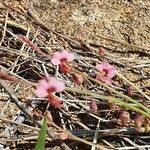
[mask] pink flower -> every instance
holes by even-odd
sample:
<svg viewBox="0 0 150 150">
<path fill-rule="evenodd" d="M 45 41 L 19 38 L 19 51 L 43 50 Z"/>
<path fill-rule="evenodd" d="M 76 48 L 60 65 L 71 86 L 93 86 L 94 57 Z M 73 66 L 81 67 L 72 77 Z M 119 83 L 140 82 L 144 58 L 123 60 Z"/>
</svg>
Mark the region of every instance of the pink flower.
<svg viewBox="0 0 150 150">
<path fill-rule="evenodd" d="M 65 85 L 64 82 L 60 81 L 53 77 L 52 77 L 48 79 L 43 79 L 38 82 L 37 89 L 36 88 L 35 94 L 39 97 L 47 97 L 50 91 L 51 92 L 61 92 L 65 89 Z"/>
<path fill-rule="evenodd" d="M 64 50 L 60 52 L 56 52 L 54 53 L 52 58 L 51 61 L 54 65 L 59 65 L 63 62 L 69 62 L 74 60 L 75 58 L 74 54 L 69 52 L 65 50 Z"/>
<path fill-rule="evenodd" d="M 100 73 L 101 74 L 97 76 L 97 79 L 107 84 L 111 84 L 111 80 L 115 75 L 115 70 L 114 66 L 111 65 L 107 62 L 103 62 L 102 64 L 98 64 L 97 63 L 96 68 Z"/>
<path fill-rule="evenodd" d="M 61 92 L 65 90 L 65 86 L 64 82 L 60 81 L 53 77 L 50 78 L 46 79 L 43 79 L 38 82 L 38 83 L 35 93 L 37 97 L 48 97 L 48 98 L 50 102 L 54 107 L 58 107 L 60 103 L 61 102 L 57 102 L 60 101 L 52 94 L 55 92 Z"/>
<path fill-rule="evenodd" d="M 54 95 L 53 94 L 49 94 L 48 97 L 48 99 L 52 107 L 53 106 L 54 108 L 58 108 L 61 104 L 61 101 Z"/>
<path fill-rule="evenodd" d="M 70 66 L 67 64 L 69 62 L 74 60 L 75 58 L 74 54 L 69 52 L 65 50 L 64 50 L 60 52 L 55 52 L 53 55 L 51 60 L 52 64 L 57 65 L 59 65 L 60 69 L 61 72 L 66 73 L 70 72 L 71 70 Z"/>
</svg>

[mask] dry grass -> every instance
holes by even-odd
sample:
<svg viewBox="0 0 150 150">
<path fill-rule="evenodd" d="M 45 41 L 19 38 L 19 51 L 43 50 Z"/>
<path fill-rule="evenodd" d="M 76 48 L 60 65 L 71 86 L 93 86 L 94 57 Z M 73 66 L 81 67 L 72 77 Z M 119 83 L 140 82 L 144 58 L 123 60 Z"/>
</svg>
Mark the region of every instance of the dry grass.
<svg viewBox="0 0 150 150">
<path fill-rule="evenodd" d="M 34 2 L 32 9 L 36 10 L 36 15 L 28 9 L 32 4 L 25 1 L 17 1 L 11 0 L 0 4 L 0 33 L 2 38 L 0 40 L 0 69 L 7 72 L 20 80 L 13 82 L 0 80 L 2 84 L 0 95 L 0 119 L 1 123 L 0 128 L 0 136 L 2 143 L 0 146 L 19 149 L 33 149 L 38 132 L 38 125 L 45 112 L 46 108 L 53 120 L 49 121 L 49 134 L 45 149 L 73 149 L 75 150 L 90 149 L 94 150 L 94 145 L 91 149 L 93 138 L 96 142 L 96 146 L 102 149 L 143 149 L 150 148 L 149 142 L 150 138 L 149 133 L 146 133 L 143 126 L 142 133 L 138 133 L 134 125 L 134 121 L 135 111 L 129 110 L 132 120 L 126 125 L 122 125 L 118 118 L 118 107 L 114 110 L 109 107 L 109 103 L 84 93 L 70 91 L 76 86 L 71 80 L 71 75 L 67 75 L 57 74 L 58 77 L 66 81 L 66 85 L 71 88 L 58 96 L 63 100 L 63 108 L 59 109 L 55 109 L 51 107 L 47 107 L 47 102 L 36 98 L 34 94 L 35 84 L 43 77 L 47 74 L 50 76 L 56 75 L 56 67 L 51 64 L 49 58 L 35 52 L 26 43 L 22 43 L 17 37 L 17 33 L 25 35 L 36 44 L 44 52 L 50 55 L 55 51 L 61 49 L 66 49 L 76 53 L 77 58 L 72 64 L 76 69 L 87 74 L 91 77 L 95 76 L 96 72 L 94 68 L 96 63 L 104 61 L 99 57 L 98 52 L 99 47 L 104 47 L 106 51 L 105 59 L 115 66 L 119 73 L 113 80 L 114 89 L 123 94 L 127 95 L 127 87 L 134 84 L 138 90 L 133 88 L 133 94 L 131 98 L 135 99 L 141 103 L 146 103 L 147 108 L 150 108 L 150 102 L 148 99 L 150 95 L 150 47 L 149 26 L 150 18 L 149 13 L 150 2 L 139 0 L 138 2 L 133 0 L 120 2 L 106 0 L 102 2 L 98 0 L 86 1 L 82 0 L 77 1 L 67 0 L 60 1 L 56 0 L 50 1 L 43 0 Z M 92 81 L 87 77 L 83 87 L 78 87 L 78 89 L 83 88 L 105 95 L 118 96 L 106 89 L 107 88 Z M 66 130 L 78 137 L 70 136 L 71 138 L 61 142 L 59 146 L 53 141 L 58 139 L 56 132 Z M 89 109 L 88 102 L 92 99 L 97 100 L 99 111 L 93 114 Z M 126 78 L 127 82 L 122 79 L 119 74 Z M 35 18 L 38 16 L 40 19 Z"/>
</svg>

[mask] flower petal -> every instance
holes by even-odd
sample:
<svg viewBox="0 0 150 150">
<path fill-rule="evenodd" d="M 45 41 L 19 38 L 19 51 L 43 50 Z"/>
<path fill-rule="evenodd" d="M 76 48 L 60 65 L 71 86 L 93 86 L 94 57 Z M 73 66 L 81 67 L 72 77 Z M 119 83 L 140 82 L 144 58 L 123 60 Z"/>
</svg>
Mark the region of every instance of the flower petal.
<svg viewBox="0 0 150 150">
<path fill-rule="evenodd" d="M 48 82 L 50 90 L 51 88 L 56 90 L 54 91 L 56 92 L 60 92 L 64 91 L 65 87 L 65 86 L 64 82 L 60 81 L 55 78 L 51 77 L 53 78 L 50 78 Z"/>
<path fill-rule="evenodd" d="M 44 79 L 43 79 L 39 81 L 36 89 L 35 93 L 37 97 L 46 97 L 48 95 L 48 91 L 47 91 L 49 86 L 47 81 Z"/>
<path fill-rule="evenodd" d="M 51 61 L 53 65 L 60 65 L 61 63 L 60 59 L 56 58 L 52 58 Z"/>
<path fill-rule="evenodd" d="M 97 70 L 99 71 L 103 71 L 103 64 L 97 64 L 96 67 Z"/>
<path fill-rule="evenodd" d="M 96 69 L 101 72 L 105 71 L 104 72 L 106 73 L 105 76 L 106 77 L 110 79 L 114 77 L 115 75 L 115 70 L 114 66 L 111 65 L 107 62 L 103 62 L 102 64 L 98 64 L 96 65 Z"/>
<path fill-rule="evenodd" d="M 75 59 L 75 55 L 73 53 L 69 53 L 68 56 L 67 61 L 69 62 L 74 60 Z"/>
<path fill-rule="evenodd" d="M 73 61 L 75 58 L 74 53 L 71 53 L 65 50 L 63 50 L 61 54 L 63 55 L 61 56 L 66 58 L 68 62 L 71 61 Z"/>
<path fill-rule="evenodd" d="M 44 79 L 40 80 L 38 83 L 38 87 L 41 87 L 47 90 L 49 86 L 47 81 Z"/>
<path fill-rule="evenodd" d="M 35 91 L 36 96 L 39 97 L 47 97 L 48 95 L 48 94 L 47 90 L 46 90 L 42 88 L 38 87 Z"/>
<path fill-rule="evenodd" d="M 61 56 L 61 52 L 57 51 L 53 53 L 53 56 L 59 58 Z"/>
<path fill-rule="evenodd" d="M 48 99 L 50 103 L 54 108 L 58 108 L 61 104 L 61 102 L 55 95 L 51 94 L 49 94 L 48 97 Z"/>
<path fill-rule="evenodd" d="M 74 54 L 69 52 L 65 50 L 64 50 L 60 52 L 54 52 L 54 53 L 51 60 L 52 64 L 56 65 L 60 65 L 62 60 L 64 60 L 68 62 L 73 61 L 75 58 Z"/>
<path fill-rule="evenodd" d="M 57 51 L 59 52 L 54 52 L 51 60 L 52 64 L 57 65 L 58 65 L 62 62 L 60 61 L 61 57 L 61 52 Z"/>
<path fill-rule="evenodd" d="M 54 108 L 57 108 L 61 106 L 61 101 L 56 99 L 55 100 L 51 100 L 50 103 Z"/>
<path fill-rule="evenodd" d="M 65 50 L 64 49 L 61 53 L 61 57 L 66 59 L 67 61 L 68 62 L 73 61 L 75 58 L 74 53 L 69 52 Z"/>
</svg>

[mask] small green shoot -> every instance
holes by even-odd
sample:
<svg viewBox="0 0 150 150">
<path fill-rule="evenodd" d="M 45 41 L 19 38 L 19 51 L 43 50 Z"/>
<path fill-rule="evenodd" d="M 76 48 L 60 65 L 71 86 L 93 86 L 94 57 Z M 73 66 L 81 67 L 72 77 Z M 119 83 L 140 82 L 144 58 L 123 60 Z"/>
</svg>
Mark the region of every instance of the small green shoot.
<svg viewBox="0 0 150 150">
<path fill-rule="evenodd" d="M 47 125 L 45 117 L 40 131 L 39 130 L 39 134 L 35 148 L 35 150 L 44 150 L 45 148 L 46 135 L 47 131 Z"/>
</svg>

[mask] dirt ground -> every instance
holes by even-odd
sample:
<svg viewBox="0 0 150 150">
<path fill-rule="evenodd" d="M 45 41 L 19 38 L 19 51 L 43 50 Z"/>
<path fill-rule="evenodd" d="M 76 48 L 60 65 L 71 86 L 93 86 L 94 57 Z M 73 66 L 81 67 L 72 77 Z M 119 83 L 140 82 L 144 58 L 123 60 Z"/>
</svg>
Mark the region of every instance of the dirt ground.
<svg viewBox="0 0 150 150">
<path fill-rule="evenodd" d="M 120 1 L 112 0 L 50 0 L 39 0 L 34 3 L 35 8 L 44 22 L 45 22 L 53 29 L 70 37 L 71 36 L 77 38 L 81 38 L 85 40 L 95 42 L 101 44 L 101 39 L 98 38 L 98 35 L 102 35 L 108 37 L 121 41 L 150 48 L 150 25 L 149 27 L 150 21 L 150 0 L 118 0 Z"/>
</svg>

